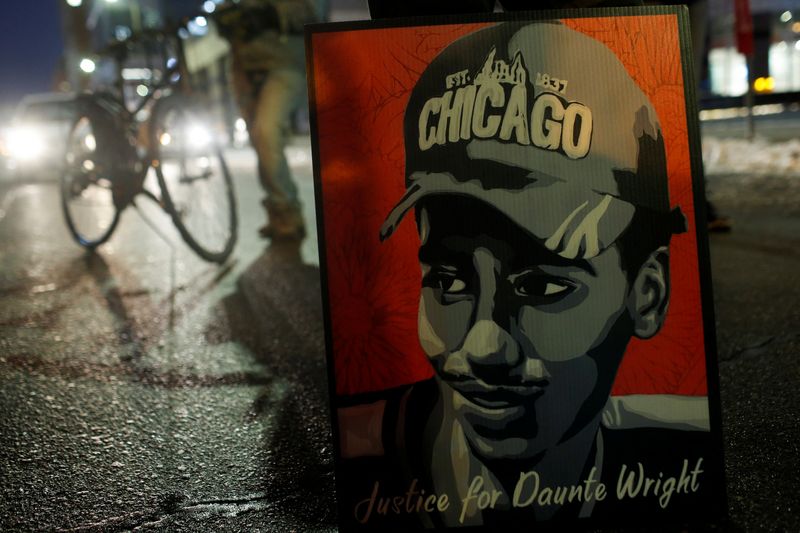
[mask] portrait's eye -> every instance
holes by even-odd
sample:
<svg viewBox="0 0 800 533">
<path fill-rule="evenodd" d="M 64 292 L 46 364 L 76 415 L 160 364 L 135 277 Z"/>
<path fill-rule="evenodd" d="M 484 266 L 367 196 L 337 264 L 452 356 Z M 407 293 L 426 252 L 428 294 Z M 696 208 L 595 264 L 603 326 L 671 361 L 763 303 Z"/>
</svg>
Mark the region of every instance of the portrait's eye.
<svg viewBox="0 0 800 533">
<path fill-rule="evenodd" d="M 424 276 L 423 281 L 423 285 L 437 290 L 443 296 L 459 296 L 467 293 L 467 283 L 462 277 L 458 269 L 449 267 L 439 267 L 430 269 Z"/>
<path fill-rule="evenodd" d="M 441 271 L 429 274 L 426 278 L 426 285 L 439 290 L 446 294 L 458 294 L 463 293 L 466 288 L 466 284 L 463 280 L 458 278 L 454 272 Z"/>
<path fill-rule="evenodd" d="M 442 277 L 440 280 L 440 287 L 442 291 L 447 293 L 452 294 L 462 293 L 466 287 L 466 283 L 462 280 L 457 278 L 448 276 L 449 277 Z"/>
<path fill-rule="evenodd" d="M 521 296 L 539 298 L 550 300 L 556 300 L 569 294 L 576 288 L 572 282 L 560 278 L 539 273 L 528 272 L 515 277 L 512 281 L 516 293 Z"/>
<path fill-rule="evenodd" d="M 543 295 L 546 296 L 557 295 L 569 290 L 571 287 L 565 284 L 553 283 L 546 283 Z"/>
</svg>

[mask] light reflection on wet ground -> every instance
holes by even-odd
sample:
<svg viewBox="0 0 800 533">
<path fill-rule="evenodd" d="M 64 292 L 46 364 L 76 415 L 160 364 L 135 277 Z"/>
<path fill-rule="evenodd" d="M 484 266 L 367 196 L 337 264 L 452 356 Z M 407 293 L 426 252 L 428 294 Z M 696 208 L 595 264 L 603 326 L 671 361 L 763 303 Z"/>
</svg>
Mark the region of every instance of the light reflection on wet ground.
<svg viewBox="0 0 800 533">
<path fill-rule="evenodd" d="M 149 228 L 134 209 L 126 210 L 112 239 L 93 256 L 74 244 L 63 223 L 57 182 L 0 183 L 0 400 L 0 468 L 3 472 L 0 529 L 126 529 L 143 526 L 174 531 L 218 530 L 331 531 L 333 509 L 328 434 L 320 434 L 298 447 L 297 437 L 307 432 L 299 423 L 327 428 L 327 420 L 304 421 L 295 385 L 303 376 L 277 372 L 281 343 L 266 349 L 236 281 L 265 248 L 256 231 L 265 222 L 253 155 L 245 150 L 229 154 L 239 202 L 240 239 L 231 261 L 221 267 L 202 262 L 181 242 L 167 215 L 151 202 L 140 202 L 145 215 L 164 231 L 166 241 Z M 301 142 L 290 154 L 308 214 L 313 213 L 313 188 L 307 142 Z M 316 242 L 313 236 L 303 244 L 303 256 L 316 263 Z M 315 495 L 316 505 L 307 505 L 308 495 Z M 317 227 L 311 215 L 309 229 Z"/>
</svg>

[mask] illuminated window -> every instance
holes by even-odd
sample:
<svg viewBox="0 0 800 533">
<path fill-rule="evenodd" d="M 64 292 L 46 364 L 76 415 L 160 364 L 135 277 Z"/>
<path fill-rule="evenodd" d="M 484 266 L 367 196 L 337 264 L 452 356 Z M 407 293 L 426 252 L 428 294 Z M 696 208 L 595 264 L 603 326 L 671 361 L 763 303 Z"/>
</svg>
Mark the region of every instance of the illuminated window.
<svg viewBox="0 0 800 533">
<path fill-rule="evenodd" d="M 800 50 L 798 46 L 799 41 L 791 43 L 783 42 L 774 43 L 770 46 L 769 55 L 769 68 L 771 77 L 774 78 L 774 92 L 787 92 L 800 90 Z"/>
<path fill-rule="evenodd" d="M 709 53 L 709 73 L 712 92 L 722 96 L 739 96 L 747 93 L 748 83 L 747 67 L 745 57 L 732 47 L 725 48 L 714 48 Z"/>
</svg>

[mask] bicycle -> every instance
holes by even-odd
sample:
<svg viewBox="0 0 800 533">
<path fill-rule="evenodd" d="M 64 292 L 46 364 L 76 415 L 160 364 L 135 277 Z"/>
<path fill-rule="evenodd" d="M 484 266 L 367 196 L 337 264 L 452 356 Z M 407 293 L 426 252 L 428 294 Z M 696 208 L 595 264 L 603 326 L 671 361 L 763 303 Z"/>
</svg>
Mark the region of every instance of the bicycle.
<svg viewBox="0 0 800 533">
<path fill-rule="evenodd" d="M 185 85 L 183 44 L 175 33 L 162 32 L 149 32 L 162 41 L 165 35 L 172 35 L 177 43 L 177 57 L 167 58 L 165 74 L 148 92 L 133 112 L 127 109 L 121 91 L 119 96 L 106 92 L 85 93 L 75 98 L 77 115 L 69 134 L 61 183 L 61 203 L 68 228 L 76 241 L 88 250 L 94 250 L 110 238 L 118 224 L 121 212 L 130 205 L 136 206 L 136 197 L 141 194 L 155 202 L 170 215 L 172 222 L 187 245 L 204 260 L 222 263 L 230 256 L 237 238 L 237 215 L 233 184 L 221 148 L 208 124 L 208 108 L 201 99 L 191 93 Z M 114 46 L 121 66 L 135 39 Z M 145 187 L 145 180 L 152 169 L 160 190 L 160 196 Z"/>
</svg>

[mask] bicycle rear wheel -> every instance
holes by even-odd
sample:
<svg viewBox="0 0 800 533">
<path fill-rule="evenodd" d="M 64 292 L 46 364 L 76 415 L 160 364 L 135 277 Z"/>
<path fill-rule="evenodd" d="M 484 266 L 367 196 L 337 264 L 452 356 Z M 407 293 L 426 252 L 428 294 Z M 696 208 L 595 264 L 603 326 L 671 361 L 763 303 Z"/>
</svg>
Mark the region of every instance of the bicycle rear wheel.
<svg viewBox="0 0 800 533">
<path fill-rule="evenodd" d="M 155 148 L 153 162 L 165 207 L 185 242 L 203 259 L 220 263 L 224 262 L 232 252 L 237 236 L 236 204 L 232 181 L 220 147 L 216 141 L 208 112 L 196 101 L 183 96 L 172 96 L 158 102 L 151 125 L 150 138 Z"/>
<path fill-rule="evenodd" d="M 113 184 L 107 168 L 102 164 L 102 159 L 97 149 L 97 126 L 89 115 L 81 115 L 75 122 L 70 131 L 67 141 L 64 170 L 61 179 L 61 203 L 68 228 L 76 241 L 81 245 L 92 250 L 109 239 L 118 222 L 119 212 L 114 201 Z"/>
</svg>

